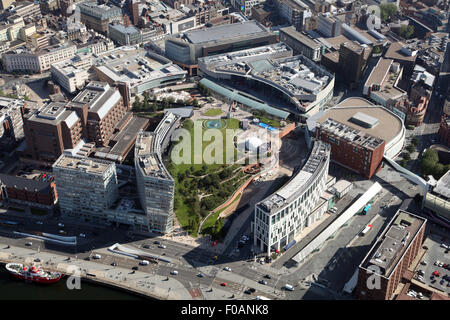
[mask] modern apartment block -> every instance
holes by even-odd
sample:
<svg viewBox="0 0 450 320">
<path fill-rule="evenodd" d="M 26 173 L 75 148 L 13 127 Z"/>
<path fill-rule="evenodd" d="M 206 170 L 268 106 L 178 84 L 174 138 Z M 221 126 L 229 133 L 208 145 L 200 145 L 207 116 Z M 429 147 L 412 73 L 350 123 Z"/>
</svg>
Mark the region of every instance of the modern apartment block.
<svg viewBox="0 0 450 320">
<path fill-rule="evenodd" d="M 107 146 L 117 123 L 121 121 L 127 111 L 118 89 L 110 87 L 107 83 L 97 82 L 92 82 L 69 103 L 53 102 L 26 116 L 24 124 L 27 147 L 26 154 L 36 160 L 54 162 L 65 150 L 75 155 L 88 155 L 94 144 L 98 146 Z"/>
<path fill-rule="evenodd" d="M 382 235 L 378 237 L 376 242 L 359 266 L 358 279 L 355 294 L 359 300 L 390 300 L 394 298 L 394 293 L 408 268 L 413 262 L 422 246 L 426 223 L 426 219 L 403 210 L 398 210 L 388 226 L 383 230 Z"/>
<path fill-rule="evenodd" d="M 322 47 L 320 43 L 309 37 L 297 31 L 291 26 L 280 29 L 279 34 L 280 38 L 280 42 L 283 42 L 290 46 L 294 51 L 294 54 L 302 54 L 308 58 L 315 62 L 320 62 L 322 54 Z"/>
<path fill-rule="evenodd" d="M 135 146 L 135 165 L 139 199 L 148 219 L 148 231 L 153 231 L 161 233 L 167 233 L 172 231 L 173 227 L 175 182 L 162 162 L 162 154 L 170 141 L 170 137 L 173 132 L 179 125 L 180 117 L 168 112 L 161 121 L 154 132 L 140 132 L 137 138 Z"/>
<path fill-rule="evenodd" d="M 39 73 L 49 70 L 53 64 L 72 58 L 75 56 L 77 50 L 77 46 L 73 44 L 63 46 L 59 45 L 43 49 L 36 52 L 22 52 L 18 50 L 15 52 L 9 52 L 2 55 L 3 65 L 7 72 L 21 71 L 25 71 Z"/>
<path fill-rule="evenodd" d="M 423 206 L 425 211 L 430 212 L 438 217 L 448 224 L 450 221 L 450 171 L 447 171 L 438 181 L 434 187 L 426 193 L 423 202 Z"/>
<path fill-rule="evenodd" d="M 75 217 L 83 219 L 87 222 L 105 223 L 107 220 L 105 211 L 115 203 L 118 198 L 118 187 L 116 169 L 115 163 L 96 159 L 79 157 L 62 154 L 55 162 L 52 167 L 58 192 L 59 205 L 62 217 Z"/>
<path fill-rule="evenodd" d="M 74 93 L 78 90 L 83 89 L 89 77 L 88 71 L 92 64 L 92 55 L 89 53 L 80 53 L 71 59 L 55 64 L 51 65 L 51 74 L 53 79 L 63 88 L 70 93 Z"/>
<path fill-rule="evenodd" d="M 80 10 L 80 16 L 81 22 L 85 24 L 87 28 L 90 28 L 98 32 L 106 34 L 108 30 L 108 24 L 115 22 L 121 22 L 123 18 L 121 9 L 113 5 L 107 5 L 105 4 L 99 5 L 95 2 L 86 1 L 77 5 Z"/>
<path fill-rule="evenodd" d="M 330 157 L 330 146 L 319 140 L 315 140 L 311 153 L 307 161 L 300 170 L 296 170 L 291 178 L 281 189 L 255 205 L 254 218 L 254 245 L 259 247 L 261 251 L 266 251 L 269 256 L 272 248 L 278 250 L 295 239 L 295 238 L 304 228 L 309 226 L 322 217 L 322 212 L 315 210 L 316 206 L 326 187 Z"/>
<path fill-rule="evenodd" d="M 339 56 L 339 60 L 340 70 L 344 76 L 343 77 L 347 83 L 353 86 L 358 82 L 363 75 L 365 69 L 371 52 L 371 48 L 362 47 L 362 46 L 354 42 L 346 42 L 340 45 Z"/>
</svg>

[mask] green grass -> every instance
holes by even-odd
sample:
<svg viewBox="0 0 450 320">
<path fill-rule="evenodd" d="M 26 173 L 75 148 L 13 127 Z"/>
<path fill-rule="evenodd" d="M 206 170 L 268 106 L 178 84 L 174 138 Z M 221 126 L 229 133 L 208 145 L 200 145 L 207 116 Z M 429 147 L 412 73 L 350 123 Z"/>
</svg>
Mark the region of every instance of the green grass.
<svg viewBox="0 0 450 320">
<path fill-rule="evenodd" d="M 188 189 L 183 185 L 186 183 L 190 183 L 194 180 L 198 180 L 201 178 L 192 174 L 202 169 L 203 165 L 206 165 L 205 175 L 220 172 L 226 161 L 226 153 L 225 151 L 221 163 L 206 164 L 202 156 L 202 162 L 203 163 L 191 164 L 194 160 L 194 126 L 192 121 L 186 121 L 183 127 L 189 131 L 191 140 L 191 152 L 190 157 L 191 163 L 174 164 L 170 172 L 175 181 L 175 187 L 177 191 L 177 197 L 180 199 L 179 204 L 175 212 L 179 223 L 185 230 L 189 230 L 190 234 L 197 237 L 197 230 L 190 230 L 189 225 L 189 221 L 193 216 L 192 208 L 186 203 L 187 196 L 182 195 L 178 190 L 181 188 Z M 226 127 L 220 130 L 222 134 L 222 145 L 225 149 L 226 143 L 226 136 L 225 134 L 227 129 L 239 129 L 240 125 L 240 121 L 236 119 L 223 119 L 226 123 Z M 235 191 L 242 183 L 244 178 L 242 175 L 236 175 L 236 177 L 224 183 L 228 185 L 232 184 Z M 181 173 L 186 173 L 187 170 L 192 168 L 191 174 L 186 176 L 183 181 L 178 181 L 178 175 Z M 212 141 L 202 141 L 202 155 L 203 155 L 206 147 L 215 141 Z M 214 223 L 216 220 L 219 213 L 214 213 L 215 218 L 211 217 L 208 220 L 207 227 L 211 227 L 210 223 Z M 197 120 L 197 124 L 202 126 L 202 135 L 205 130 L 202 125 L 204 120 Z M 183 146 L 183 139 L 173 148 L 179 148 Z M 182 151 L 174 151 L 180 154 L 181 157 L 186 150 L 182 149 Z M 233 168 L 238 168 L 240 165 L 233 165 Z M 234 156 L 238 152 L 234 149 Z"/>
<path fill-rule="evenodd" d="M 203 114 L 206 116 L 217 116 L 223 114 L 223 111 L 219 108 L 214 108 L 210 109 Z"/>
</svg>

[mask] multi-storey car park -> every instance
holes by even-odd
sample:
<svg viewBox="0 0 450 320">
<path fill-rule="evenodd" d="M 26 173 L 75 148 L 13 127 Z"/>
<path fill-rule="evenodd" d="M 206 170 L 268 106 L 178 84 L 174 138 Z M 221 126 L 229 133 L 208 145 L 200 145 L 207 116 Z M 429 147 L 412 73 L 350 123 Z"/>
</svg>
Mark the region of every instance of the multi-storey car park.
<svg viewBox="0 0 450 320">
<path fill-rule="evenodd" d="M 272 248 L 279 250 L 283 246 L 289 243 L 306 227 L 318 220 L 322 217 L 323 212 L 314 210 L 318 202 L 326 187 L 330 157 L 330 146 L 322 141 L 318 140 L 314 142 L 311 153 L 307 161 L 301 169 L 296 171 L 288 182 L 279 190 L 255 205 L 254 220 L 254 244 L 269 255 Z"/>
<path fill-rule="evenodd" d="M 142 207 L 148 218 L 148 231 L 155 231 L 161 233 L 166 233 L 171 232 L 173 228 L 174 202 L 174 194 L 175 182 L 168 171 L 165 167 L 162 160 L 162 154 L 170 141 L 170 137 L 175 129 L 179 126 L 181 117 L 169 112 L 167 112 L 157 127 L 154 132 L 145 132 L 141 131 L 137 137 L 135 149 L 135 159 L 136 177 L 139 197 Z"/>
<path fill-rule="evenodd" d="M 309 59 L 302 55 L 292 56 L 292 49 L 283 42 L 271 45 L 219 55 L 200 58 L 198 65 L 201 74 L 213 79 L 224 81 L 240 88 L 251 87 L 262 91 L 273 98 L 278 97 L 280 101 L 285 102 L 289 105 L 289 111 L 297 113 L 302 118 L 306 118 L 318 112 L 333 96 L 334 76 L 323 68 L 317 65 Z"/>
<path fill-rule="evenodd" d="M 100 80 L 107 82 L 111 85 L 115 83 L 125 83 L 128 89 L 129 94 L 140 94 L 147 90 L 154 88 L 176 83 L 185 79 L 187 72 L 183 70 L 168 59 L 159 55 L 147 51 L 136 46 L 123 46 L 99 55 L 94 60 L 94 71 Z"/>
</svg>

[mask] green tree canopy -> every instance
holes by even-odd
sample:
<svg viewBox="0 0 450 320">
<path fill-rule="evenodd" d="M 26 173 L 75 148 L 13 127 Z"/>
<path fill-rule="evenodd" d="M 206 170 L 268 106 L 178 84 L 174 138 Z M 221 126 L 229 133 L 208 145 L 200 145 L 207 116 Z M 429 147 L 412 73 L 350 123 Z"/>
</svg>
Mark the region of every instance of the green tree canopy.
<svg viewBox="0 0 450 320">
<path fill-rule="evenodd" d="M 414 33 L 414 27 L 411 25 L 404 25 L 399 28 L 399 35 L 406 39 L 407 39 L 411 38 Z"/>
<path fill-rule="evenodd" d="M 386 4 L 382 4 L 378 7 L 380 7 L 380 11 L 381 19 L 386 21 L 387 20 L 391 18 L 397 11 L 398 9 L 396 5 L 392 3 L 384 3 Z"/>
</svg>

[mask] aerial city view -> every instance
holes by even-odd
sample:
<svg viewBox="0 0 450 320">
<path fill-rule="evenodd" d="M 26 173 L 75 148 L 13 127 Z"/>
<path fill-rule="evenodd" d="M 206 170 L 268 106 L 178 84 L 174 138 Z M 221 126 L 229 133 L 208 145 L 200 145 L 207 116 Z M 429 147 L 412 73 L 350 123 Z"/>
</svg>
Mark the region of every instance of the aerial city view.
<svg viewBox="0 0 450 320">
<path fill-rule="evenodd" d="M 450 1 L 444 0 L 55 0 L 0 0 L 0 300 L 109 300 L 184 301 L 177 314 L 206 315 L 237 314 L 239 302 L 267 307 L 278 302 L 249 302 L 259 300 L 450 300 Z M 209 300 L 230 304 L 222 310 L 196 308 Z M 246 309 L 248 314 L 273 310 Z"/>
</svg>

